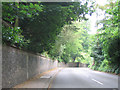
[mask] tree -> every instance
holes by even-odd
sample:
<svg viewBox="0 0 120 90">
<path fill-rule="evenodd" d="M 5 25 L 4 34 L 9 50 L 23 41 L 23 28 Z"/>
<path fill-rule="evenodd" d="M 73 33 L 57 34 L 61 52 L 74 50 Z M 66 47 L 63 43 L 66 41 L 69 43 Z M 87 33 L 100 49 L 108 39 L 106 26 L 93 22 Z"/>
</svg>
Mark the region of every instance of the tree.
<svg viewBox="0 0 120 90">
<path fill-rule="evenodd" d="M 40 2 L 42 3 L 34 2 L 8 2 L 10 3 L 4 2 L 3 5 L 3 24 L 4 22 L 3 29 L 3 40 L 6 44 L 7 43 L 9 42 L 11 46 L 21 47 L 21 48 L 30 52 L 39 53 L 48 52 L 48 53 L 51 57 L 52 58 L 56 57 L 66 62 L 67 61 L 75 61 L 78 56 L 82 57 L 81 53 L 79 52 L 83 50 L 87 52 L 88 47 L 86 39 L 88 39 L 87 36 L 87 27 L 81 23 L 81 24 L 80 28 L 78 26 L 72 25 L 73 21 L 78 21 L 87 20 L 85 17 L 86 14 L 91 14 L 94 10 L 92 4 L 90 7 L 88 4 L 88 0 L 85 1 L 87 2 L 64 2 L 66 3 L 60 2 Z M 81 37 L 85 35 L 85 38 Z M 55 52 L 57 48 L 58 52 Z M 81 27 L 81 31 L 77 29 L 80 29 Z M 13 33 L 13 32 L 17 32 L 18 33 Z M 64 37 L 59 37 L 59 36 L 63 36 Z M 11 32 L 8 31 L 10 30 Z M 64 39 L 63 41 L 61 40 Z M 56 42 L 59 41 L 61 42 Z M 25 42 L 26 44 L 23 43 Z"/>
<path fill-rule="evenodd" d="M 24 31 L 23 32 L 23 36 L 24 34 L 25 38 L 30 40 L 29 47 L 27 49 L 31 51 L 36 53 L 36 52 L 40 53 L 46 51 L 48 51 L 49 52 L 52 47 L 53 45 L 54 47 L 56 37 L 61 31 L 62 27 L 66 24 L 70 24 L 71 22 L 80 18 L 83 19 L 81 18 L 85 18 L 83 14 L 88 14 L 86 13 L 91 12 L 93 11 L 88 9 L 87 8 L 87 4 L 81 5 L 79 2 L 63 3 L 58 2 L 60 3 L 54 2 L 55 3 L 46 2 L 48 3 L 43 3 L 41 4 L 45 7 L 44 8 L 42 13 L 41 11 L 39 15 L 34 17 L 31 19 L 26 19 L 22 21 L 21 22 L 21 27 L 22 27 Z M 86 8 L 84 11 L 83 8 L 83 7 Z M 83 15 L 83 17 L 81 16 Z M 79 8 L 80 7 L 82 8 Z"/>
<path fill-rule="evenodd" d="M 20 22 L 18 22 L 26 18 L 30 19 L 31 18 L 34 16 L 37 16 L 39 11 L 40 12 L 41 12 L 43 7 L 42 6 L 40 3 L 35 3 L 19 2 L 2 2 L 2 24 L 3 22 L 2 31 L 3 29 L 2 34 L 3 43 L 5 43 L 5 44 L 19 48 L 23 48 L 27 47 L 29 40 L 25 39 L 23 35 L 22 36 L 22 31 L 20 25 L 19 26 Z"/>
<path fill-rule="evenodd" d="M 86 55 L 83 55 L 88 52 L 86 52 L 88 48 L 85 48 L 87 47 L 83 44 L 86 44 L 88 42 L 87 39 L 86 40 L 84 39 L 90 37 L 88 35 L 88 33 L 89 29 L 87 25 L 84 25 L 88 22 L 86 21 L 78 22 L 79 21 L 75 22 L 71 22 L 73 23 L 69 25 L 65 25 L 62 30 L 60 34 L 58 35 L 54 46 L 53 45 L 51 52 L 50 50 L 50 54 L 53 58 L 57 58 L 60 61 L 64 61 L 65 63 L 72 62 L 82 62 L 85 58 L 86 60 Z"/>
<path fill-rule="evenodd" d="M 118 8 L 119 3 L 120 5 L 119 1 L 114 2 L 116 3 L 110 2 L 110 3 L 107 8 L 103 8 L 101 9 L 105 9 L 106 13 L 106 18 L 105 16 L 104 20 L 100 21 L 99 24 L 103 24 L 103 27 L 100 29 L 98 29 L 99 35 L 98 33 L 98 38 L 101 43 L 100 42 L 102 49 L 103 50 L 101 50 L 104 56 L 104 60 L 100 65 L 99 63 L 99 67 L 101 64 L 101 68 L 104 68 L 106 69 L 107 70 L 103 70 L 105 71 L 114 72 L 118 74 L 119 72 L 120 74 L 120 62 L 119 57 L 120 59 L 120 53 L 119 55 L 120 51 L 119 45 L 120 41 L 120 34 L 118 29 L 119 25 L 119 19 L 118 17 L 120 13 L 118 10 L 119 6 Z M 96 63 L 100 60 L 98 59 L 97 58 Z M 108 68 L 106 68 L 104 67 L 107 67 L 106 66 L 110 68 L 109 69 L 108 71 Z M 106 64 L 106 65 L 104 64 L 105 62 Z"/>
</svg>

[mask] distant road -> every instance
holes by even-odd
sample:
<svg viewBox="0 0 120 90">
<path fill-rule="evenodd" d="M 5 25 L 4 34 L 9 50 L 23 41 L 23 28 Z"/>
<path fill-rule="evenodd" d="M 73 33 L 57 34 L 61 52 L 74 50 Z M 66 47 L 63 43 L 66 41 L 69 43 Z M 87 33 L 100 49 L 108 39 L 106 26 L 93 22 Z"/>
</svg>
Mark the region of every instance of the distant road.
<svg viewBox="0 0 120 90">
<path fill-rule="evenodd" d="M 62 69 L 59 73 L 57 73 L 53 80 L 50 84 L 50 88 L 118 88 L 118 76 L 116 75 L 114 75 L 102 72 L 94 71 L 88 68 L 66 68 Z M 115 90 L 117 89 L 113 89 L 111 90 Z"/>
</svg>

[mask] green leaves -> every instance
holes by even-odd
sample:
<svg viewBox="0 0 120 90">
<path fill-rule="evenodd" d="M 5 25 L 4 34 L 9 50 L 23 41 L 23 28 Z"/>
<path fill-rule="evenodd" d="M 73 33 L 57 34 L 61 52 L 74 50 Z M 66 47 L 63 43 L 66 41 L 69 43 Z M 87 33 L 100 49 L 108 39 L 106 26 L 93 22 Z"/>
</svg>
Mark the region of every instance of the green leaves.
<svg viewBox="0 0 120 90">
<path fill-rule="evenodd" d="M 86 42 L 88 42 L 87 39 L 81 38 L 83 37 L 87 38 L 88 37 L 88 33 L 87 31 L 88 29 L 85 30 L 83 29 L 88 27 L 84 24 L 88 23 L 85 21 L 82 22 L 81 23 L 79 22 L 73 22 L 72 24 L 66 25 L 63 27 L 61 32 L 57 37 L 55 44 L 51 50 L 50 53 L 50 55 L 55 57 L 56 58 L 60 61 L 64 61 L 65 63 L 72 62 L 77 62 L 88 63 L 89 54 L 86 53 L 86 52 L 88 49 L 89 48 L 85 46 L 85 43 L 89 44 Z"/>
<path fill-rule="evenodd" d="M 3 41 L 6 43 L 11 42 L 9 43 L 18 47 L 19 44 L 23 49 L 26 42 L 29 44 L 27 45 L 26 45 L 28 51 L 36 53 L 41 53 L 45 52 L 51 56 L 51 58 L 58 58 L 59 60 L 60 61 L 69 62 L 70 60 L 73 61 L 78 57 L 82 57 L 82 55 L 80 55 L 80 52 L 87 52 L 88 47 L 87 42 L 88 44 L 88 39 L 87 34 L 89 26 L 88 28 L 85 24 L 86 23 L 80 25 L 80 24 L 72 25 L 73 21 L 75 21 L 79 19 L 83 19 L 82 15 L 84 14 L 84 15 L 88 13 L 88 12 L 92 12 L 92 8 L 88 8 L 87 4 L 88 3 L 80 5 L 82 4 L 78 2 L 46 2 L 39 2 L 41 3 L 35 2 L 3 2 L 3 20 L 4 20 L 8 23 L 10 23 L 12 27 L 15 26 L 17 26 L 19 23 L 19 26 L 22 30 L 14 28 L 5 28 L 3 32 Z M 26 41 L 27 40 L 29 40 L 29 43 Z"/>
<path fill-rule="evenodd" d="M 7 45 L 14 46 L 18 48 L 21 48 L 25 45 L 27 45 L 27 43 L 25 39 L 23 38 L 25 37 L 21 35 L 22 32 L 20 28 L 18 27 L 12 28 L 8 28 L 2 27 L 2 33 L 3 43 L 6 43 Z"/>
<path fill-rule="evenodd" d="M 4 9 L 2 11 L 3 15 L 3 19 L 8 22 L 13 24 L 16 17 L 20 18 L 19 19 L 23 18 L 21 19 L 28 17 L 26 18 L 31 18 L 35 16 L 35 15 L 39 15 L 37 14 L 42 11 L 43 7 L 44 6 L 40 4 L 42 3 L 35 3 L 35 4 L 31 2 L 30 3 L 26 2 L 12 2 L 14 3 L 10 2 L 5 2 L 1 3 L 3 4 L 2 8 Z"/>
<path fill-rule="evenodd" d="M 118 29 L 119 22 L 118 21 L 118 16 L 120 13 L 118 11 L 118 3 L 120 2 L 116 1 L 115 3 L 111 3 L 108 5 L 106 5 L 110 8 L 105 8 L 106 13 L 107 15 L 100 23 L 104 24 L 103 25 L 103 27 L 97 31 L 100 32 L 97 36 L 96 38 L 98 38 L 97 47 L 92 49 L 94 53 L 96 50 L 98 52 L 102 52 L 102 54 L 98 53 L 100 54 L 97 53 L 97 55 L 95 52 L 93 56 L 93 53 L 92 55 L 94 58 L 95 62 L 95 66 L 93 67 L 97 68 L 95 67 L 100 67 L 96 69 L 99 70 L 103 71 L 112 72 L 118 74 L 120 70 L 120 59 L 119 61 L 120 55 L 120 47 L 119 49 L 120 41 L 120 33 Z M 102 57 L 105 57 L 103 59 L 98 57 L 100 56 L 98 55 L 102 55 Z M 101 47 L 101 50 L 99 50 L 99 47 Z M 100 60 L 101 62 L 101 63 L 99 62 Z"/>
</svg>

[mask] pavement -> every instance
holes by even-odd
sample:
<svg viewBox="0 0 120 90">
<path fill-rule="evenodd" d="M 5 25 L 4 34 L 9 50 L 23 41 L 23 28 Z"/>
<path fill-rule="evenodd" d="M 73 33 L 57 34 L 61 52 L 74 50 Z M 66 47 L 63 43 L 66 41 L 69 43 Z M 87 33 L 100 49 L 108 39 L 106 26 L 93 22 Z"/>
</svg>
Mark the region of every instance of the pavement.
<svg viewBox="0 0 120 90">
<path fill-rule="evenodd" d="M 69 89 L 67 88 L 71 89 L 70 88 L 74 90 L 74 89 L 83 90 L 83 89 L 86 90 L 102 90 L 100 89 L 105 90 L 119 90 L 117 89 L 118 87 L 118 76 L 116 75 L 111 74 L 102 72 L 95 71 L 88 68 L 60 68 L 53 70 L 48 73 L 47 73 L 43 75 L 41 75 L 36 78 L 32 80 L 28 81 L 27 82 L 17 86 L 14 88 L 47 88 L 47 90 L 52 90 L 50 89 L 54 90 L 57 89 L 62 90 L 59 88 L 64 88 Z M 79 89 L 80 88 L 82 89 Z"/>
<path fill-rule="evenodd" d="M 27 81 L 15 86 L 15 87 L 12 88 L 48 88 L 51 81 L 54 77 L 62 68 L 56 68 L 56 69 L 48 71 L 39 75 L 38 75 L 35 77 Z"/>
</svg>

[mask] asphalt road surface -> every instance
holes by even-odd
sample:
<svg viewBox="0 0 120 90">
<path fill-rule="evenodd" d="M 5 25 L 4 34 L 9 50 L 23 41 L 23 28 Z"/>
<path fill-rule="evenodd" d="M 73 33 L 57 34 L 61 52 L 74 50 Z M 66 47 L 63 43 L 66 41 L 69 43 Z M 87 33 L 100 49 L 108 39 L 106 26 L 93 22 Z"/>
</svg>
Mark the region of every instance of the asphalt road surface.
<svg viewBox="0 0 120 90">
<path fill-rule="evenodd" d="M 106 73 L 102 72 L 94 71 L 88 68 L 65 68 L 63 69 L 59 72 L 58 72 L 51 82 L 49 88 L 118 88 L 118 76 L 116 75 Z M 114 90 L 118 90 L 116 89 L 111 89 Z"/>
</svg>

